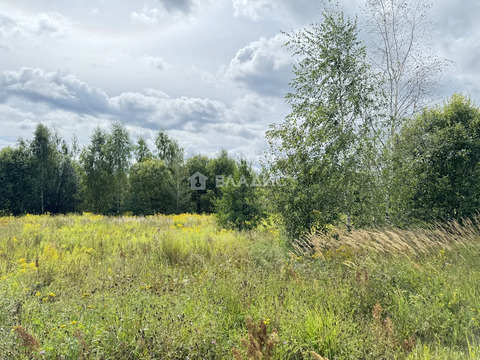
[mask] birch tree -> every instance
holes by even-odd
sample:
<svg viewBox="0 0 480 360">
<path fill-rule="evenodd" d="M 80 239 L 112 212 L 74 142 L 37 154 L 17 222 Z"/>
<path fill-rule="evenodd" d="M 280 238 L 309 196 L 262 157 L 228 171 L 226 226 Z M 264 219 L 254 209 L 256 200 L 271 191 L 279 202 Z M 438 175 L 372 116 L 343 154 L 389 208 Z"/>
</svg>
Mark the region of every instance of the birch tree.
<svg viewBox="0 0 480 360">
<path fill-rule="evenodd" d="M 366 7 L 369 38 L 369 56 L 374 68 L 382 74 L 382 83 L 384 106 L 384 119 L 381 130 L 380 143 L 378 147 L 382 149 L 382 158 L 378 174 L 384 194 L 385 219 L 389 224 L 394 216 L 391 209 L 396 207 L 391 201 L 394 184 L 395 171 L 392 158 L 396 140 L 406 119 L 413 117 L 426 105 L 426 100 L 434 94 L 439 74 L 448 63 L 431 52 L 431 34 L 434 22 L 430 14 L 431 4 L 423 0 L 366 0 Z"/>
<path fill-rule="evenodd" d="M 286 95 L 286 101 L 293 109 L 282 124 L 274 125 L 267 135 L 272 147 L 272 168 L 277 177 L 288 178 L 288 184 L 274 195 L 290 236 L 297 236 L 316 224 L 321 226 L 339 220 L 343 215 L 348 228 L 352 226 L 352 219 L 361 189 L 368 182 L 364 176 L 368 173 L 367 154 L 374 127 L 375 89 L 374 77 L 366 61 L 366 48 L 358 38 L 357 21 L 346 18 L 338 8 L 328 8 L 322 12 L 322 21 L 298 32 L 287 34 L 288 40 L 286 46 L 291 50 L 296 61 L 293 71 L 292 92 Z"/>
<path fill-rule="evenodd" d="M 368 16 L 370 47 L 370 55 L 373 65 L 384 75 L 384 88 L 387 100 L 387 125 L 390 137 L 398 133 L 403 119 L 413 116 L 425 105 L 425 100 L 434 90 L 440 72 L 448 63 L 431 52 L 431 31 L 434 23 L 430 14 L 431 5 L 423 0 L 366 0 L 366 7 Z"/>
</svg>

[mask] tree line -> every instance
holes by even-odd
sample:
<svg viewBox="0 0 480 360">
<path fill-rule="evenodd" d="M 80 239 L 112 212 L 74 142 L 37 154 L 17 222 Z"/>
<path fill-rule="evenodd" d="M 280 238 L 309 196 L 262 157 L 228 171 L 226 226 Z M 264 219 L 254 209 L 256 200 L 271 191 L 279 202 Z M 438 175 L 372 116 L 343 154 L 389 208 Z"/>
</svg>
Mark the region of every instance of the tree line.
<svg viewBox="0 0 480 360">
<path fill-rule="evenodd" d="M 19 140 L 16 146 L 0 150 L 0 213 L 4 215 L 85 212 L 110 215 L 130 214 L 139 215 L 194 213 L 215 213 L 221 224 L 243 229 L 255 227 L 265 216 L 276 216 L 292 238 L 312 229 L 324 229 L 330 224 L 348 227 L 362 227 L 392 225 L 407 226 L 424 222 L 467 218 L 477 215 L 480 204 L 480 108 L 463 95 L 454 95 L 441 106 L 425 109 L 418 115 L 405 122 L 395 141 L 391 156 L 393 176 L 389 176 L 388 212 L 384 174 L 375 163 L 385 155 L 369 147 L 375 138 L 361 139 L 364 148 L 346 152 L 324 147 L 320 150 L 288 131 L 280 132 L 288 142 L 288 154 L 281 153 L 258 175 L 245 159 L 235 160 L 223 149 L 213 158 L 197 155 L 184 159 L 183 149 L 164 130 L 158 133 L 153 150 L 142 137 L 134 145 L 123 123 L 113 123 L 110 130 L 95 129 L 89 144 L 80 150 L 75 140 L 70 145 L 56 132 L 42 124 L 37 125 L 32 141 Z M 198 172 L 209 178 L 204 191 L 192 191 L 189 177 Z M 264 182 L 270 176 L 277 176 L 277 182 Z M 215 181 L 217 175 L 222 175 L 221 182 Z M 275 128 L 268 136 L 277 135 Z M 275 151 L 284 150 L 281 145 Z M 333 142 L 329 146 L 339 146 Z"/>
<path fill-rule="evenodd" d="M 338 6 L 325 6 L 320 22 L 298 31 L 286 34 L 294 63 L 291 90 L 285 97 L 292 111 L 281 123 L 273 124 L 266 135 L 271 148 L 261 174 L 277 182 L 266 186 L 250 186 L 257 176 L 248 161 L 232 159 L 224 149 L 214 158 L 198 155 L 185 159 L 180 145 L 164 131 L 158 131 L 153 150 L 142 137 L 134 144 L 122 123 L 113 123 L 109 131 L 96 129 L 88 145 L 80 149 L 75 139 L 70 145 L 55 132 L 39 124 L 31 141 L 20 140 L 16 146 L 3 149 L 0 153 L 0 210 L 3 214 L 89 212 L 117 215 L 128 212 L 137 215 L 188 213 L 215 213 L 221 224 L 243 229 L 253 227 L 265 216 L 272 216 L 279 220 L 290 239 L 308 231 L 325 231 L 332 225 L 353 228 L 379 226 L 407 226 L 428 222 L 467 218 L 476 215 L 480 206 L 480 109 L 467 96 L 455 94 L 440 105 L 426 106 L 437 75 L 445 63 L 426 52 L 429 7 L 421 1 L 405 0 L 367 0 L 366 7 L 369 18 L 370 44 L 360 40 L 358 19 L 348 18 Z M 209 179 L 203 191 L 192 191 L 187 178 L 198 171 Z M 217 174 L 232 177 L 219 188 L 214 180 Z"/>
<path fill-rule="evenodd" d="M 217 187 L 215 181 L 208 181 L 205 191 L 192 191 L 188 178 L 198 171 L 211 180 L 218 175 L 238 180 L 242 175 L 252 177 L 254 173 L 250 165 L 244 159 L 236 160 L 229 156 L 226 150 L 221 150 L 215 158 L 199 155 L 184 160 L 184 152 L 177 142 L 164 131 L 159 131 L 155 140 L 155 148 L 151 150 L 143 137 L 134 144 L 124 124 L 115 122 L 108 131 L 97 128 L 93 133 L 89 144 L 80 150 L 75 138 L 70 145 L 56 132 L 42 124 L 38 124 L 31 141 L 19 140 L 16 146 L 0 150 L 0 212 L 4 214 L 20 215 L 28 213 L 40 214 L 45 213 L 55 214 L 74 212 L 91 212 L 99 214 L 115 215 L 130 213 L 135 215 L 176 214 L 187 212 L 204 213 L 213 213 L 217 207 L 226 207 L 220 201 L 224 191 L 233 202 L 237 186 L 233 184 Z M 247 220 L 227 219 L 242 228 Z M 228 219 L 228 210 L 223 212 Z"/>
</svg>

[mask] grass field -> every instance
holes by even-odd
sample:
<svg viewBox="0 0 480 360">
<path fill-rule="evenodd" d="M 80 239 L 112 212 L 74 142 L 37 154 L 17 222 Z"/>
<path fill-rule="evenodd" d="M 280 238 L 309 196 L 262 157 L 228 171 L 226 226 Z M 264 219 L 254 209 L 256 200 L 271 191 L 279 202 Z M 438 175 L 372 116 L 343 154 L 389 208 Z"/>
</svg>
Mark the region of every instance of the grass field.
<svg viewBox="0 0 480 360">
<path fill-rule="evenodd" d="M 65 216 L 0 217 L 0 359 L 331 359 L 480 359 L 480 238 L 473 223 L 453 224 L 428 230 L 398 231 L 363 231 L 326 237 L 313 236 L 296 242 L 294 247 L 288 247 L 275 227 L 267 223 L 254 231 L 241 233 L 218 229 L 212 217 L 193 215 L 134 217 L 105 217 L 86 214 Z"/>
</svg>

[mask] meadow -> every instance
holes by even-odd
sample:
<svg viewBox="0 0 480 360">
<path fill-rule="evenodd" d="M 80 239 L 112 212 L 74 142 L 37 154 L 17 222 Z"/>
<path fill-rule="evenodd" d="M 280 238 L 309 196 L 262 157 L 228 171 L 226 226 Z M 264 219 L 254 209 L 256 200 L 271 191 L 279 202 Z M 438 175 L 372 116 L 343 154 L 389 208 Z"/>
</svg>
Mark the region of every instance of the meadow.
<svg viewBox="0 0 480 360">
<path fill-rule="evenodd" d="M 429 229 L 397 230 L 366 230 L 344 233 L 332 228 L 329 235 L 313 235 L 288 244 L 274 224 L 268 221 L 252 231 L 237 232 L 218 228 L 212 216 L 190 215 L 135 217 L 107 217 L 90 214 L 84 215 L 0 217 L 0 359 L 360 359 L 480 359 L 480 249 L 479 220 L 433 226 Z"/>
</svg>

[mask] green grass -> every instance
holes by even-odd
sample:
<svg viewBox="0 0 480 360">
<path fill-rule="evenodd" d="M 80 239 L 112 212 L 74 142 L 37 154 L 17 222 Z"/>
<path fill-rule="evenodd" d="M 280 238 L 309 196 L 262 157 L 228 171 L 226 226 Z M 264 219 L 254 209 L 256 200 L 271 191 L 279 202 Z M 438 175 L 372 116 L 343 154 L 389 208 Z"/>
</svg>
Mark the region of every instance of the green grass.
<svg viewBox="0 0 480 360">
<path fill-rule="evenodd" d="M 471 235 L 466 243 L 455 240 L 419 253 L 372 251 L 345 245 L 300 256 L 292 254 L 275 228 L 267 224 L 255 231 L 240 233 L 218 229 L 212 217 L 192 215 L 114 218 L 86 214 L 82 216 L 33 216 L 0 218 L 0 359 L 216 359 L 249 358 L 298 359 L 315 359 L 313 353 L 328 359 L 480 359 L 480 238 Z M 262 345 L 262 336 L 266 339 L 264 348 L 253 355 L 255 346 Z"/>
</svg>

